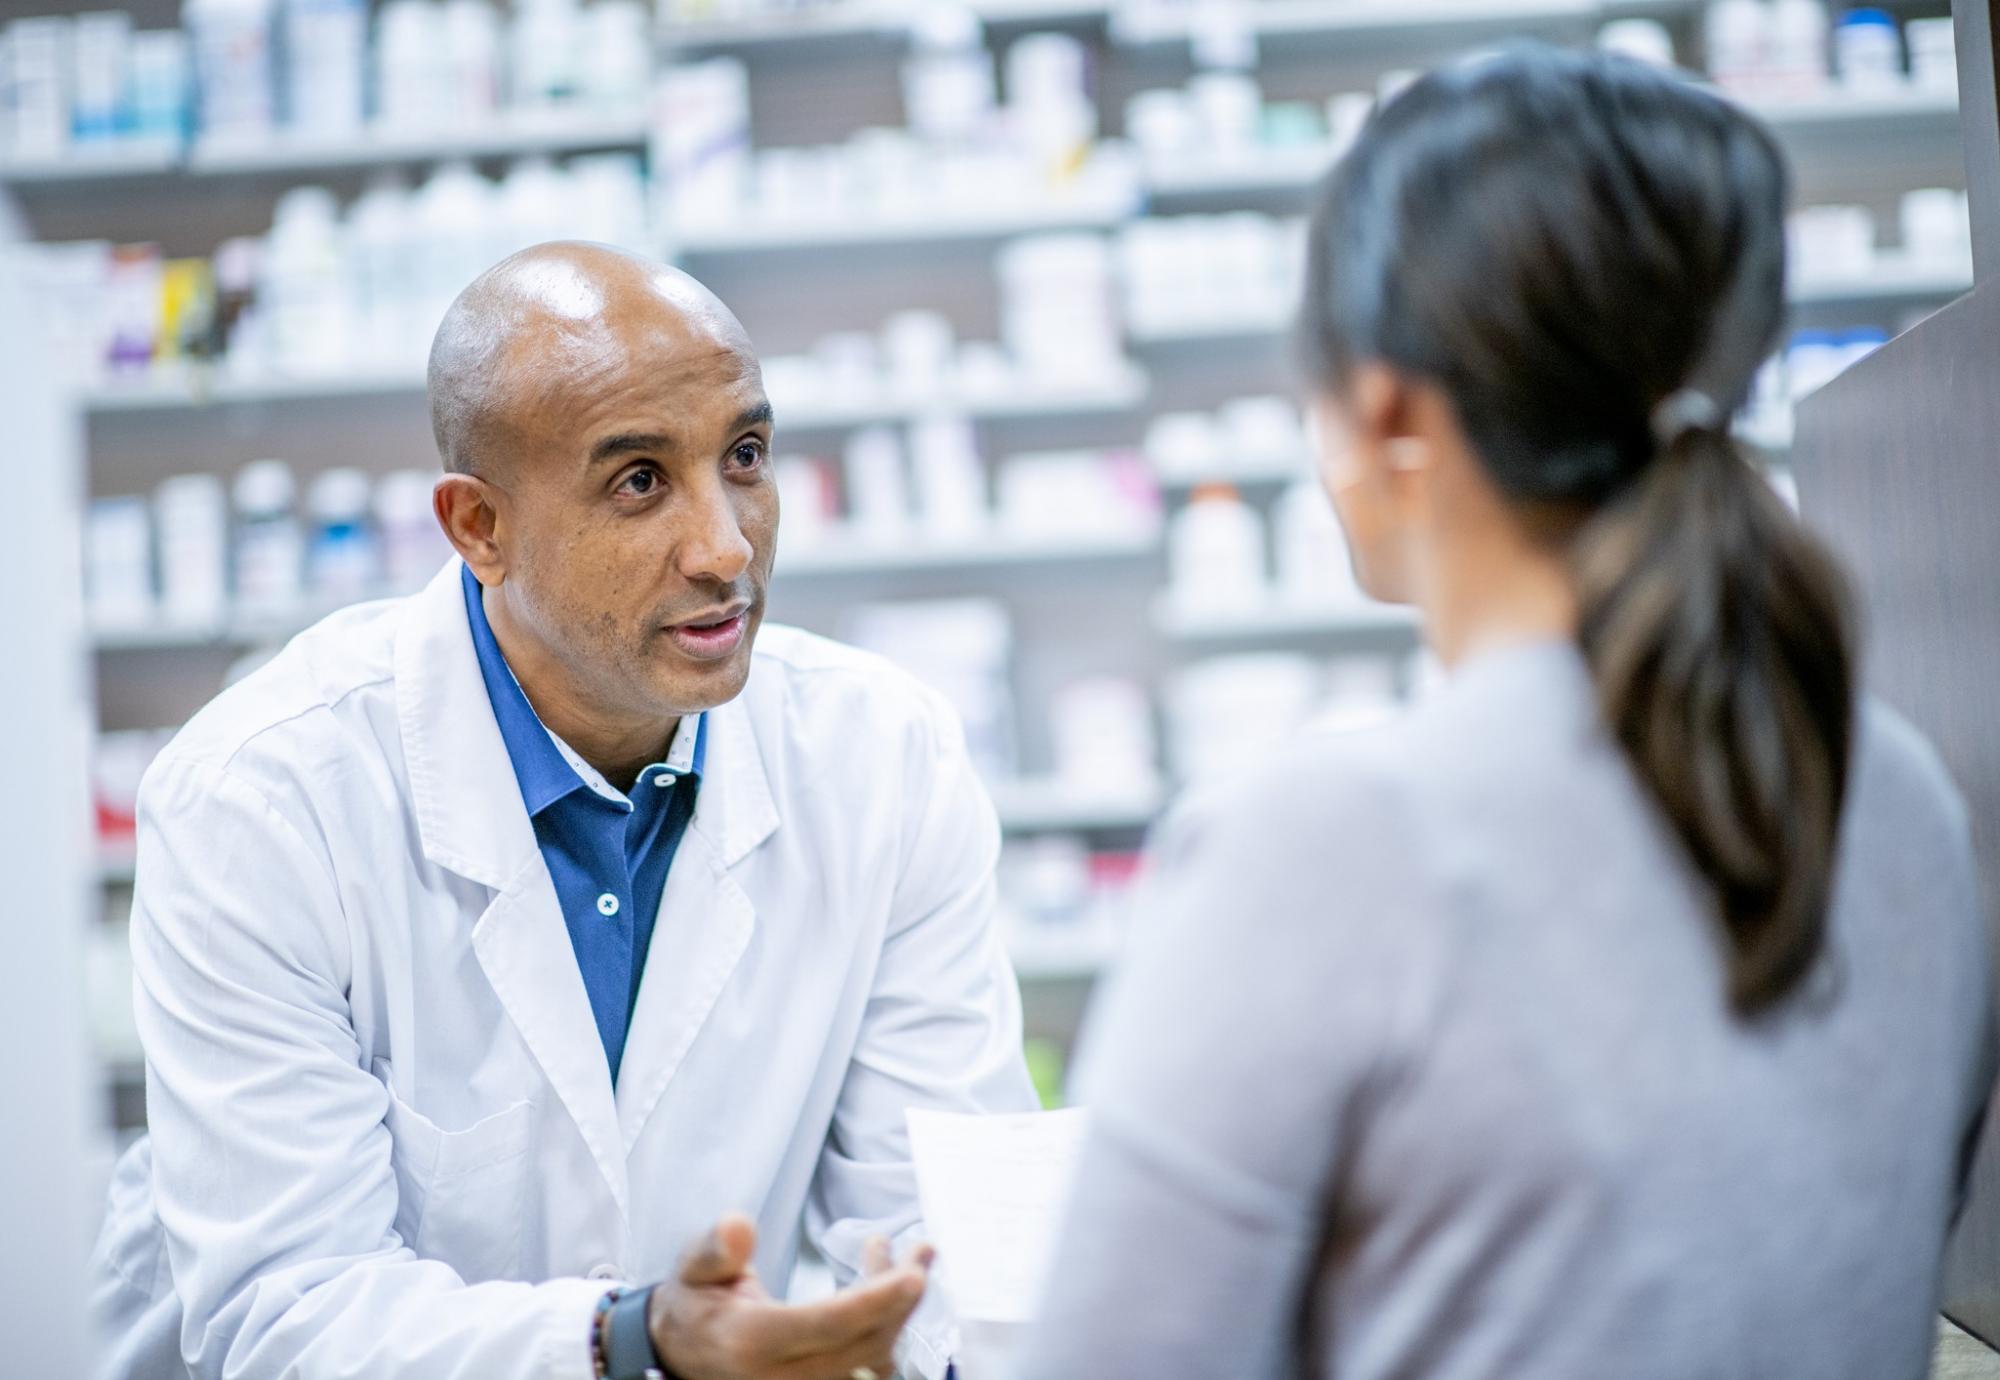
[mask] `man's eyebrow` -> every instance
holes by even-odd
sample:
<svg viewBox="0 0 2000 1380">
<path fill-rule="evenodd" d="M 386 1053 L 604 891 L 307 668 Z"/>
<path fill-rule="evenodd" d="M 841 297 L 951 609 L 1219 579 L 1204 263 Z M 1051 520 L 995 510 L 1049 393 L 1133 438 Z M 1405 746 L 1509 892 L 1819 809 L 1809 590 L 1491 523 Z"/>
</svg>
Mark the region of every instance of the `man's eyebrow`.
<svg viewBox="0 0 2000 1380">
<path fill-rule="evenodd" d="M 595 464 L 630 454 L 672 450 L 675 445 L 673 438 L 661 433 L 620 433 L 603 438 L 592 447 L 589 458 L 591 464 Z"/>
<path fill-rule="evenodd" d="M 744 410 L 735 420 L 731 430 L 744 430 L 760 425 L 772 424 L 774 417 L 773 407 L 768 400 Z"/>
</svg>

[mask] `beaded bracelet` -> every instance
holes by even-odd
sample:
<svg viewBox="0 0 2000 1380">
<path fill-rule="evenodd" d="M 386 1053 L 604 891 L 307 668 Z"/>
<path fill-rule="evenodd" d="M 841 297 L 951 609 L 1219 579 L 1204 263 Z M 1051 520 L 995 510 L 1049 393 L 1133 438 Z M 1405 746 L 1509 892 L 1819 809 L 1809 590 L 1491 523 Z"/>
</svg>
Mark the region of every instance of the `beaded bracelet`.
<svg viewBox="0 0 2000 1380">
<path fill-rule="evenodd" d="M 614 1288 L 600 1298 L 594 1309 L 590 1333 L 590 1346 L 593 1380 L 608 1380 L 609 1370 L 605 1347 L 605 1329 L 611 1310 L 624 1295 L 626 1291 L 621 1288 Z"/>
</svg>

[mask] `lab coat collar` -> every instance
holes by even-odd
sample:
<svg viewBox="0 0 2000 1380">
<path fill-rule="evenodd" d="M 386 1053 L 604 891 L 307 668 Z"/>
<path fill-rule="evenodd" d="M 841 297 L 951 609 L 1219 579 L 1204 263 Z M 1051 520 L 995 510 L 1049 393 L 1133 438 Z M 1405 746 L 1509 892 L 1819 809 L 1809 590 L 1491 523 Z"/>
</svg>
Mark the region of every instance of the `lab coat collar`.
<svg viewBox="0 0 2000 1380">
<path fill-rule="evenodd" d="M 398 718 L 413 810 L 425 856 L 433 863 L 497 891 L 505 888 L 538 850 L 535 833 L 479 668 L 461 585 L 463 564 L 455 557 L 424 590 L 408 600 L 395 645 L 395 671 Z"/>
<path fill-rule="evenodd" d="M 618 1090 L 614 1092 L 556 896 L 479 668 L 461 585 L 460 562 L 455 560 L 407 606 L 395 649 L 398 713 L 413 808 L 426 858 L 497 892 L 471 930 L 471 945 L 510 1018 L 568 1109 L 622 1214 L 629 1206 L 628 1155 L 742 956 L 755 925 L 754 906 L 730 870 L 775 831 L 780 822 L 755 733 L 742 699 L 709 712 L 702 788 L 687 839 L 670 873 L 637 1002 Z"/>
<path fill-rule="evenodd" d="M 504 889 L 539 846 L 480 670 L 462 590 L 462 562 L 455 559 L 407 605 L 395 652 L 398 712 L 414 812 L 425 856 L 438 865 L 495 890 Z M 762 752 L 741 699 L 708 711 L 702 789 L 691 827 L 711 840 L 724 866 L 733 866 L 773 834 L 780 823 Z"/>
</svg>

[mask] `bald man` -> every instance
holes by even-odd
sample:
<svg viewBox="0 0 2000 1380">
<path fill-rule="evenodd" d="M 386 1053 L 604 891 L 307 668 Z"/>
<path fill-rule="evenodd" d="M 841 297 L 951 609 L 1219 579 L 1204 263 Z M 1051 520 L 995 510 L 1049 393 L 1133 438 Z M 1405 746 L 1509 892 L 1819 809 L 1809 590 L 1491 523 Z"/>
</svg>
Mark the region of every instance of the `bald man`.
<svg viewBox="0 0 2000 1380">
<path fill-rule="evenodd" d="M 1017 990 L 992 920 L 998 827 L 946 706 L 882 662 L 762 621 L 779 522 L 770 409 L 751 344 L 726 308 L 688 276 L 607 248 L 558 243 L 513 256 L 466 289 L 438 331 L 429 370 L 434 429 L 444 465 L 434 509 L 458 556 L 421 594 L 335 614 L 211 704 L 180 733 L 143 782 L 132 939 L 151 1133 L 121 1161 L 98 1257 L 108 1376 L 392 1380 L 854 1380 L 946 1372 L 956 1336 L 929 1283 L 904 1117 L 911 1106 L 975 1112 L 1029 1110 Z M 828 1300 L 778 1303 L 803 1233 L 847 1286 Z"/>
</svg>

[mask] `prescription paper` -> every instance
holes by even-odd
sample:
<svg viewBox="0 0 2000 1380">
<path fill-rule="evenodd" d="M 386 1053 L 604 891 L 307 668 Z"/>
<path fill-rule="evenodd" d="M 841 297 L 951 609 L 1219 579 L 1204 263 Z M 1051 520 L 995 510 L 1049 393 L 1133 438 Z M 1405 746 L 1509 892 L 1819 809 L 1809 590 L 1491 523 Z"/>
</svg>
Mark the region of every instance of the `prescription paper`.
<svg viewBox="0 0 2000 1380">
<path fill-rule="evenodd" d="M 912 1109 L 907 1116 L 926 1234 L 940 1253 L 940 1281 L 949 1293 L 960 1318 L 969 1323 L 1026 1323 L 1041 1301 L 1070 1187 L 1083 1147 L 1089 1121 L 1083 1109 L 1008 1116 L 974 1116 Z"/>
</svg>

